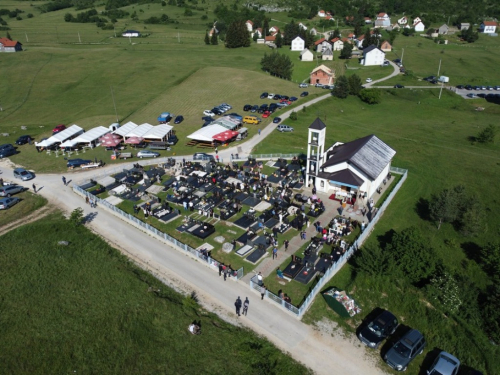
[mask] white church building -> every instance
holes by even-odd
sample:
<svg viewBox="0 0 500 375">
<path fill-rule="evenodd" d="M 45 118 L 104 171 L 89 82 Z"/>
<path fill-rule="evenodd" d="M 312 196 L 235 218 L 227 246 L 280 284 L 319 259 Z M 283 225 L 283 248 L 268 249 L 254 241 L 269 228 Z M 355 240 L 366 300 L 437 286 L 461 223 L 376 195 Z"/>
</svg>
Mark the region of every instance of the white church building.
<svg viewBox="0 0 500 375">
<path fill-rule="evenodd" d="M 389 174 L 392 160 L 396 152 L 390 147 L 373 134 L 347 143 L 337 142 L 325 150 L 326 126 L 318 117 L 308 128 L 308 140 L 306 174 L 306 181 L 309 186 L 315 186 L 317 190 L 330 194 L 334 194 L 336 199 L 349 198 L 355 194 L 363 194 L 370 199 Z"/>
</svg>

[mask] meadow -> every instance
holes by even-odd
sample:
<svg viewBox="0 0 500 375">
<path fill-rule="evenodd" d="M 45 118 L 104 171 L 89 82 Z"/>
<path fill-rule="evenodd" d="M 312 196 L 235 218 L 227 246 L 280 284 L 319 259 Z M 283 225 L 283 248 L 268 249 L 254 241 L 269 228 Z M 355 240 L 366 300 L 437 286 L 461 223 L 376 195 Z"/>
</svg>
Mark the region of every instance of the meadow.
<svg viewBox="0 0 500 375">
<path fill-rule="evenodd" d="M 76 227 L 58 213 L 16 229 L 1 237 L 1 243 L 10 243 L 0 253 L 2 268 L 0 275 L 0 297 L 2 301 L 1 317 L 2 321 L 0 349 L 0 372 L 41 374 L 54 373 L 119 373 L 123 374 L 154 373 L 185 374 L 199 372 L 210 374 L 226 373 L 231 374 L 308 374 L 308 370 L 283 353 L 266 340 L 243 328 L 236 327 L 200 307 L 192 296 L 184 296 L 167 287 L 148 273 L 141 270 L 108 244 L 82 226 Z M 198 336 L 191 335 L 186 328 L 195 320 L 202 326 L 202 334 Z M 70 242 L 67 246 L 57 245 L 61 240 Z"/>
</svg>

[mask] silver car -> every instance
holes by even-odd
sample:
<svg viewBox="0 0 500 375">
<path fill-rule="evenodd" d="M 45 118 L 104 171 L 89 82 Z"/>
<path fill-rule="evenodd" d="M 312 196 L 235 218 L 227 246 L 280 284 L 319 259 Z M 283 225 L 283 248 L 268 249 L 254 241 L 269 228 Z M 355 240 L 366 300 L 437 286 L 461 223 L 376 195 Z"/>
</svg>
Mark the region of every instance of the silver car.
<svg viewBox="0 0 500 375">
<path fill-rule="evenodd" d="M 460 366 L 460 362 L 457 358 L 450 354 L 446 352 L 442 351 L 438 356 L 429 370 L 427 370 L 427 375 L 457 375 Z"/>
<path fill-rule="evenodd" d="M 1 187 L 0 188 L 0 196 L 5 197 L 9 197 L 13 194 L 15 194 L 24 191 L 25 188 L 23 186 L 15 185 L 9 185 L 5 186 L 5 185 Z"/>
<path fill-rule="evenodd" d="M 16 197 L 11 197 L 13 198 L 7 197 L 9 198 L 4 198 L 0 199 L 0 210 L 5 209 L 7 209 L 14 205 L 20 201 L 20 199 Z"/>
<path fill-rule="evenodd" d="M 161 155 L 160 154 L 160 153 L 152 151 L 146 150 L 142 150 L 137 153 L 137 157 L 141 158 L 146 157 L 151 157 L 155 158 Z"/>
<path fill-rule="evenodd" d="M 281 132 L 292 132 L 294 131 L 293 127 L 286 125 L 278 125 L 276 129 L 277 130 Z"/>
<path fill-rule="evenodd" d="M 32 173 L 28 171 L 23 168 L 15 168 L 13 172 L 15 178 L 22 179 L 20 180 L 27 181 L 32 179 L 35 177 Z"/>
</svg>

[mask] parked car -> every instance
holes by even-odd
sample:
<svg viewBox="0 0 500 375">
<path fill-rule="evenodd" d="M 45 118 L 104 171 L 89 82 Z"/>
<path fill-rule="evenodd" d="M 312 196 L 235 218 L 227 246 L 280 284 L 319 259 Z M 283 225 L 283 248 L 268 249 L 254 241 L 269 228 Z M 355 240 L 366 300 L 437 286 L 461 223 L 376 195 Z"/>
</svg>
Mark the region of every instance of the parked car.
<svg viewBox="0 0 500 375">
<path fill-rule="evenodd" d="M 243 110 L 246 111 L 247 111 L 251 110 L 252 106 L 248 104 L 246 104 L 245 106 L 244 104 Z"/>
<path fill-rule="evenodd" d="M 460 367 L 460 362 L 457 358 L 450 354 L 444 351 L 442 351 L 435 360 L 433 364 L 427 372 L 428 375 L 457 375 Z"/>
<path fill-rule="evenodd" d="M 464 89 L 464 85 L 457 85 L 456 88 L 459 89 Z"/>
<path fill-rule="evenodd" d="M 25 135 L 21 136 L 14 142 L 18 145 L 23 145 L 28 143 L 33 139 L 28 135 Z"/>
<path fill-rule="evenodd" d="M 472 86 L 470 85 L 466 85 L 465 88 L 467 90 L 472 90 Z"/>
<path fill-rule="evenodd" d="M 0 199 L 0 209 L 7 209 L 11 207 L 20 201 L 20 199 L 16 197 L 6 197 L 8 198 L 4 198 Z"/>
<path fill-rule="evenodd" d="M 280 98 L 278 99 L 282 99 L 289 100 L 289 97 L 285 95 L 280 95 Z"/>
<path fill-rule="evenodd" d="M 185 118 L 181 115 L 180 115 L 176 117 L 174 121 L 174 124 L 178 124 L 182 122 L 184 119 Z"/>
<path fill-rule="evenodd" d="M 66 129 L 66 126 L 62 124 L 58 125 L 52 130 L 53 135 L 54 134 L 56 134 Z"/>
<path fill-rule="evenodd" d="M 292 132 L 294 131 L 293 127 L 286 125 L 278 125 L 276 129 L 281 132 Z"/>
<path fill-rule="evenodd" d="M 256 113 L 254 112 L 258 111 L 259 107 L 258 105 L 254 105 L 254 107 L 253 105 L 250 111 Z"/>
<path fill-rule="evenodd" d="M 214 117 L 215 115 L 212 111 L 208 110 L 205 110 L 203 113 L 204 116 Z"/>
<path fill-rule="evenodd" d="M 390 62 L 386 60 L 387 61 L 383 61 L 385 62 L 381 65 L 384 66 L 389 66 L 390 64 Z"/>
<path fill-rule="evenodd" d="M 400 340 L 396 342 L 392 348 L 388 350 L 384 357 L 385 362 L 392 368 L 398 371 L 405 371 L 410 363 L 418 354 L 422 354 L 426 344 L 424 336 L 417 330 L 411 328 Z"/>
<path fill-rule="evenodd" d="M 317 83 L 313 86 L 321 88 L 322 86 L 323 88 L 323 84 Z"/>
<path fill-rule="evenodd" d="M 279 94 L 275 94 L 273 98 L 275 100 L 281 100 L 282 98 L 283 97 Z"/>
<path fill-rule="evenodd" d="M 393 62 L 397 63 L 401 63 L 401 59 L 397 58 L 398 59 L 394 59 Z"/>
<path fill-rule="evenodd" d="M 214 161 L 215 159 L 213 155 L 211 155 L 204 153 L 195 153 L 193 156 L 193 160 L 207 160 Z"/>
<path fill-rule="evenodd" d="M 468 95 L 467 93 L 467 97 L 472 98 L 476 98 L 479 96 L 473 93 L 469 93 Z"/>
<path fill-rule="evenodd" d="M 277 124 L 281 122 L 281 118 L 280 117 L 276 117 L 273 119 L 273 123 Z"/>
<path fill-rule="evenodd" d="M 242 121 L 243 118 L 244 117 L 236 113 L 231 113 L 227 116 L 229 116 L 240 121 Z"/>
<path fill-rule="evenodd" d="M 17 151 L 15 147 L 11 144 L 2 144 L 4 145 L 0 145 L 0 158 L 2 158 L 10 156 L 16 154 Z"/>
<path fill-rule="evenodd" d="M 32 173 L 28 171 L 23 168 L 15 168 L 13 172 L 14 177 L 20 179 L 24 181 L 27 181 L 32 179 L 35 177 Z"/>
<path fill-rule="evenodd" d="M 201 118 L 202 120 L 211 122 L 215 121 L 212 117 L 208 116 L 205 116 Z"/>
<path fill-rule="evenodd" d="M 266 118 L 270 116 L 271 112 L 269 111 L 264 111 L 264 113 L 262 115 L 263 118 Z"/>
<path fill-rule="evenodd" d="M 309 93 L 306 91 L 303 92 L 299 95 L 302 97 L 308 96 Z"/>
<path fill-rule="evenodd" d="M 78 158 L 76 159 L 71 159 L 67 160 L 67 167 L 70 168 L 80 167 L 83 165 L 89 164 L 93 162 L 90 160 L 82 159 Z"/>
<path fill-rule="evenodd" d="M 138 158 L 151 157 L 155 158 L 161 155 L 160 154 L 160 153 L 148 150 L 142 150 L 138 152 L 137 155 Z"/>
<path fill-rule="evenodd" d="M 292 102 L 299 100 L 298 99 L 298 98 L 293 96 L 288 99 Z"/>
<path fill-rule="evenodd" d="M 223 103 L 220 105 L 228 109 L 232 109 L 232 106 L 226 103 Z"/>
<path fill-rule="evenodd" d="M 398 319 L 390 312 L 385 310 L 372 320 L 361 329 L 358 334 L 358 338 L 366 345 L 372 348 L 377 348 L 385 338 L 394 333 L 398 325 Z"/>
<path fill-rule="evenodd" d="M 178 137 L 174 134 L 170 136 L 169 137 L 166 142 L 167 144 L 171 146 L 176 144 L 178 141 Z"/>
<path fill-rule="evenodd" d="M 488 86 L 487 85 L 486 90 L 493 90 L 493 87 L 492 86 Z"/>
<path fill-rule="evenodd" d="M 18 185 L 5 185 L 1 187 L 0 188 L 0 196 L 5 197 L 9 197 L 14 194 L 24 191 L 26 189 L 22 186 Z"/>
<path fill-rule="evenodd" d="M 367 78 L 366 81 L 368 83 L 372 82 L 372 79 L 371 78 Z"/>
<path fill-rule="evenodd" d="M 264 92 L 260 95 L 260 99 L 264 99 L 268 97 L 270 95 L 266 92 Z"/>
<path fill-rule="evenodd" d="M 399 84 L 396 84 L 395 86 L 394 84 L 394 88 L 404 88 L 404 86 Z"/>
<path fill-rule="evenodd" d="M 224 112 L 223 111 L 216 107 L 215 107 L 210 111 L 216 115 L 220 115 Z"/>
<path fill-rule="evenodd" d="M 269 99 L 273 99 L 275 95 L 274 93 L 269 93 L 271 94 L 268 94 L 267 98 Z"/>
</svg>

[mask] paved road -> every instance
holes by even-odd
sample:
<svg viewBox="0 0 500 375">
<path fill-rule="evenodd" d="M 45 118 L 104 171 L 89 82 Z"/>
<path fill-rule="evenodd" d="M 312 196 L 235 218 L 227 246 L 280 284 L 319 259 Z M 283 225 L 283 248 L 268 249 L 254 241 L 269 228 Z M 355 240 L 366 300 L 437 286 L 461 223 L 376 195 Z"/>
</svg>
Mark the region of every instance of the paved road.
<svg viewBox="0 0 500 375">
<path fill-rule="evenodd" d="M 101 207 L 92 210 L 78 195 L 73 193 L 71 187 L 63 185 L 60 175 L 54 174 L 38 175 L 35 180 L 22 183 L 25 187 L 30 187 L 34 181 L 40 189 L 39 193 L 68 213 L 78 207 L 84 208 L 85 214 L 97 213 L 89 226 L 96 232 L 116 247 L 123 250 L 129 257 L 140 260 L 153 269 L 156 275 L 167 280 L 175 287 L 188 292 L 195 290 L 198 294 L 203 305 L 222 316 L 246 326 L 266 337 L 283 350 L 288 352 L 296 359 L 320 374 L 331 374 L 334 368 L 336 373 L 349 374 L 384 374 L 376 366 L 376 362 L 356 340 L 346 338 L 341 334 L 325 334 L 297 320 L 297 318 L 267 300 L 261 301 L 258 293 L 249 289 L 248 284 L 238 281 L 229 280 L 225 283 L 214 271 L 204 264 L 191 259 L 183 252 L 174 249 L 168 245 L 157 240 L 119 219 Z M 233 304 L 237 296 L 244 297 L 248 296 L 251 302 L 248 317 L 237 318 L 233 311 Z M 7 180 L 12 174 L 12 167 L 4 160 L 0 165 L 3 178 Z M 67 175 L 68 180 L 91 176 L 93 172 L 89 171 L 79 174 Z"/>
</svg>

